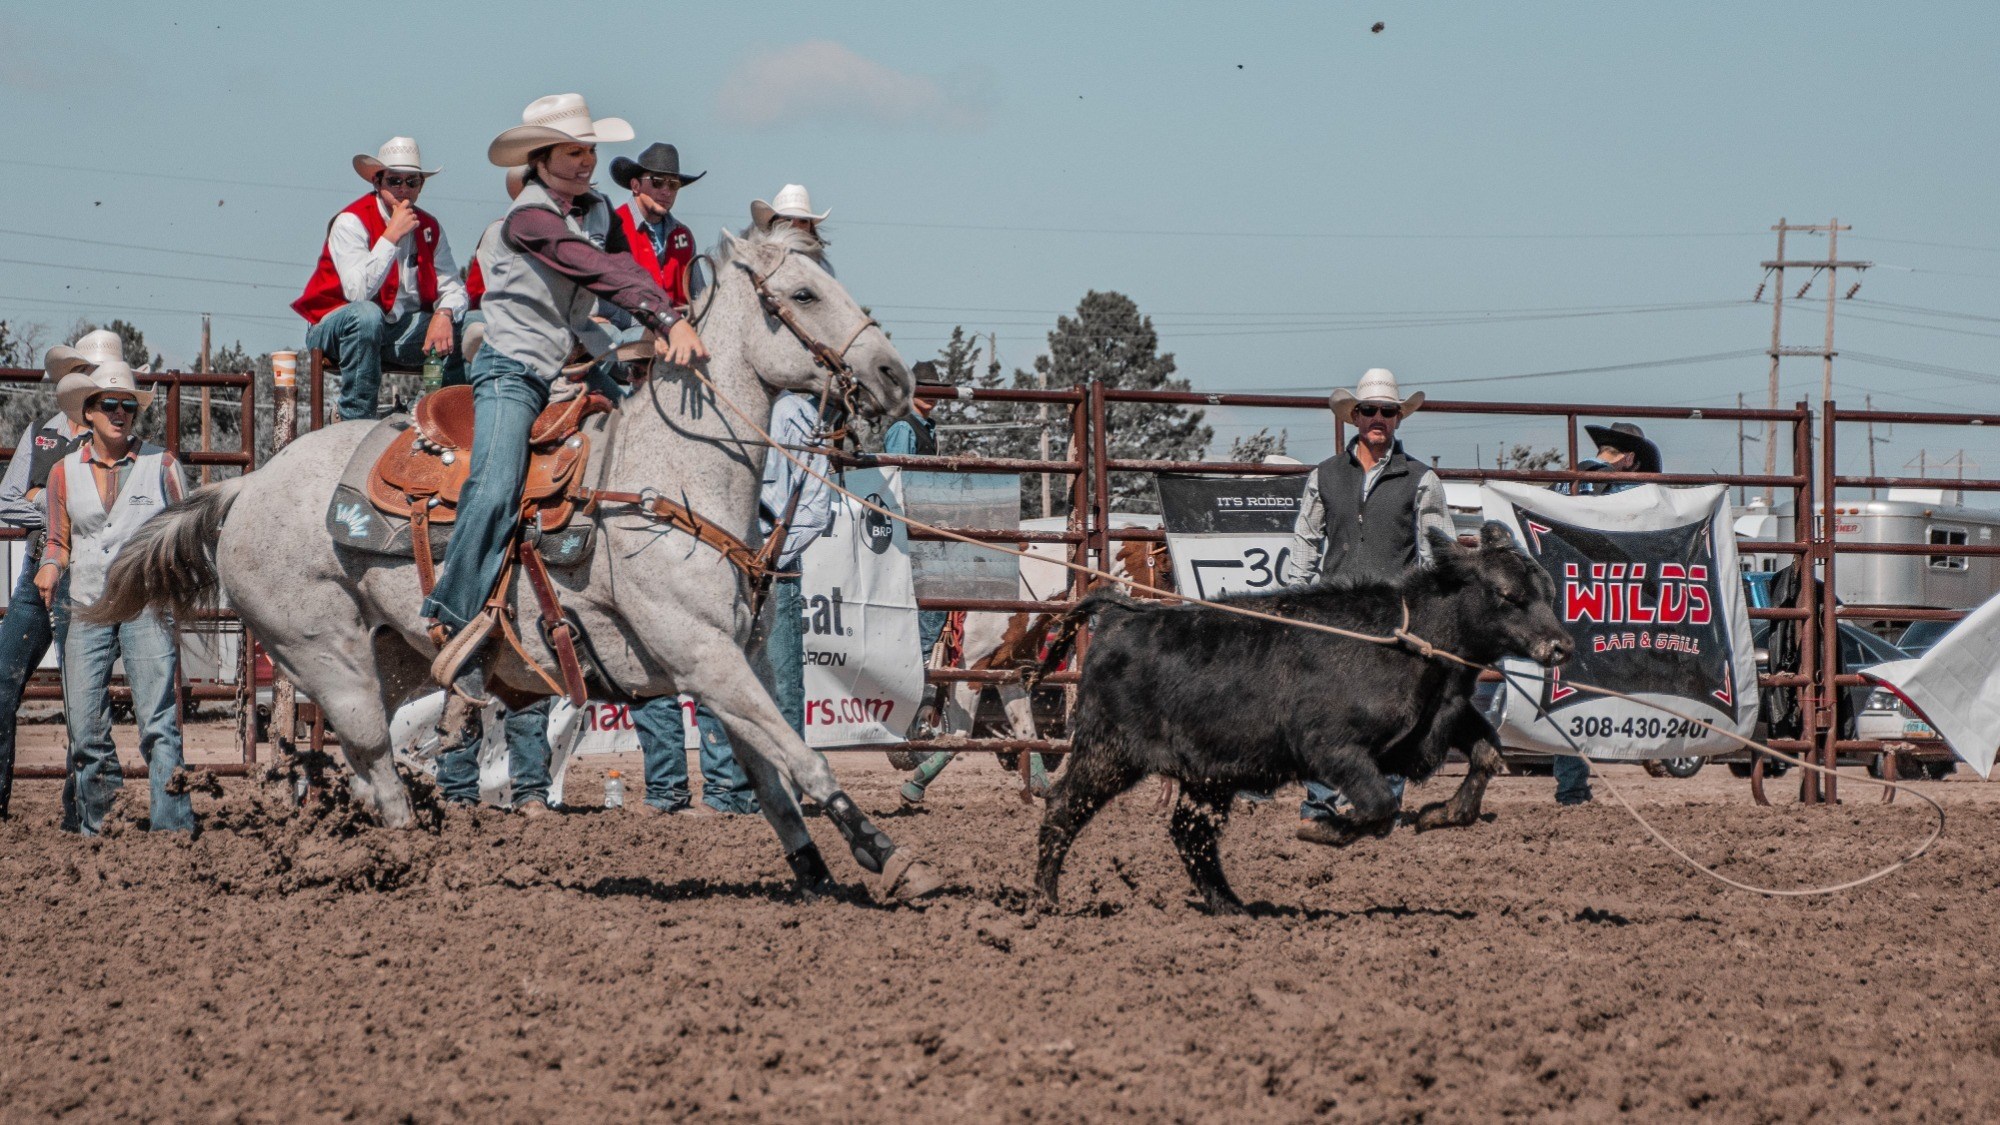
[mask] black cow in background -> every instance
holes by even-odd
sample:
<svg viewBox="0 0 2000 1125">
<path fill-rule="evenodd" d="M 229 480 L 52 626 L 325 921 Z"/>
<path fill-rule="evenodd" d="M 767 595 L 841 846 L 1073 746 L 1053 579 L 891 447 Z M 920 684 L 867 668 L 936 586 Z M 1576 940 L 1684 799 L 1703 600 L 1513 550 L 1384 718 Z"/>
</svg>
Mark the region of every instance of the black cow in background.
<svg viewBox="0 0 2000 1125">
<path fill-rule="evenodd" d="M 1495 731 L 1472 704 L 1478 670 L 1413 651 L 1236 615 L 1208 607 L 1135 602 L 1111 591 L 1085 597 L 1067 617 L 1096 617 L 1073 716 L 1071 761 L 1048 798 L 1040 835 L 1037 886 L 1047 903 L 1055 903 L 1061 869 L 1075 837 L 1102 806 L 1152 773 L 1176 779 L 1182 792 L 1169 832 L 1192 880 L 1213 912 L 1242 912 L 1220 866 L 1217 842 L 1235 794 L 1310 779 L 1338 787 L 1354 805 L 1348 840 L 1393 829 L 1400 809 L 1384 774 L 1424 781 L 1454 748 L 1466 754 L 1471 768 L 1455 796 L 1418 813 L 1417 829 L 1472 824 L 1488 778 L 1501 767 Z M 1440 649 L 1481 664 L 1516 655 L 1550 666 L 1568 659 L 1572 645 L 1557 614 L 1554 585 L 1544 569 L 1520 550 L 1506 525 L 1488 522 L 1474 548 L 1433 533 L 1433 567 L 1409 571 L 1397 581 L 1336 582 L 1266 594 L 1229 596 L 1221 602 L 1382 637 L 1402 626 L 1407 606 L 1410 632 Z"/>
</svg>

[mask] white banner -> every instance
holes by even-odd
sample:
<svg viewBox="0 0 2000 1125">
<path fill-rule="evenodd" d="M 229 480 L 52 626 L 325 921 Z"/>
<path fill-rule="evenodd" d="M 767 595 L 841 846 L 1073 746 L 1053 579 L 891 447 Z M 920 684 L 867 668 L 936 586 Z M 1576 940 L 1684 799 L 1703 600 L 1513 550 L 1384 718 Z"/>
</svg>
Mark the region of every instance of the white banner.
<svg viewBox="0 0 2000 1125">
<path fill-rule="evenodd" d="M 1267 591 L 1283 585 L 1283 574 L 1293 543 L 1293 529 L 1306 477 L 1199 477 L 1162 474 L 1157 477 L 1176 588 L 1207 599 L 1226 593 Z"/>
<path fill-rule="evenodd" d="M 1568 750 L 1571 739 L 1591 758 L 1625 761 L 1702 756 L 1737 748 L 1738 744 L 1703 727 L 1634 700 L 1649 700 L 1747 737 L 1758 713 L 1755 655 L 1724 485 L 1674 489 L 1649 484 L 1609 495 L 1574 497 L 1523 484 L 1487 483 L 1483 490 L 1485 516 L 1506 524 L 1555 581 L 1559 611 L 1577 647 L 1572 661 L 1540 678 L 1543 670 L 1529 661 L 1507 661 L 1507 669 L 1518 674 L 1508 686 L 1501 732 L 1504 745 L 1519 749 Z M 1583 692 L 1576 683 L 1628 693 L 1634 701 Z"/>
<path fill-rule="evenodd" d="M 808 547 L 801 562 L 805 664 L 806 741 L 815 748 L 902 741 L 923 689 L 915 591 L 905 524 L 867 510 L 846 496 L 835 494 L 831 528 Z M 904 512 L 898 469 L 847 469 L 840 480 L 845 489 L 898 514 Z"/>
</svg>

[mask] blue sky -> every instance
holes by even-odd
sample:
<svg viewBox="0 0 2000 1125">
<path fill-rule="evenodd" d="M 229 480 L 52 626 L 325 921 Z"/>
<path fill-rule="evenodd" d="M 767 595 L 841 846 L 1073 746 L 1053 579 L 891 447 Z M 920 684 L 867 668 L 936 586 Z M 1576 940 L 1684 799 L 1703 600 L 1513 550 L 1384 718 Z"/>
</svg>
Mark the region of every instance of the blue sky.
<svg viewBox="0 0 2000 1125">
<path fill-rule="evenodd" d="M 680 211 L 704 242 L 786 181 L 804 181 L 825 209 L 843 281 L 884 320 L 909 359 L 931 355 L 954 323 L 999 334 L 1002 361 L 1026 366 L 1058 313 L 1094 287 L 1133 295 L 1197 389 L 1329 388 L 1378 365 L 1438 398 L 1722 405 L 1766 386 L 1763 356 L 1537 379 L 1465 381 L 1760 350 L 1768 342 L 1770 307 L 1751 303 L 1777 220 L 1853 223 L 1842 253 L 1879 262 L 1841 314 L 1835 395 L 1845 404 L 2000 410 L 2000 221 L 1990 203 L 2000 176 L 1993 126 L 2000 5 L 1824 3 L 916 4 L 548 4 L 461 5 L 102 4 L 14 6 L 0 16 L 0 87 L 11 110 L 0 147 L 0 317 L 64 329 L 77 317 L 127 316 L 173 361 L 194 355 L 200 311 L 215 312 L 217 337 L 264 351 L 303 339 L 287 305 L 305 278 L 331 212 L 363 190 L 348 158 L 407 132 L 444 171 L 425 194 L 462 258 L 505 198 L 484 146 L 538 94 L 579 89 L 599 114 L 628 117 L 645 141 L 670 139 L 707 179 L 684 192 Z M 1459 465 L 1511 438 L 1553 443 L 1557 429 L 1434 415 L 1410 423 L 1409 446 Z M 1734 466 L 1733 427 L 1666 427 L 1670 465 L 1695 471 Z M 1330 443 L 1323 413 L 1261 418 L 1226 410 L 1214 418 L 1224 440 L 1262 422 L 1290 428 L 1297 455 L 1322 457 Z M 1958 449 L 1964 431 L 1899 428 L 1878 454 L 1885 467 Z M 1786 401 L 1818 391 L 1817 361 L 1787 360 Z M 1816 343 L 1823 311 L 1788 317 L 1787 343 Z M 1970 443 L 1987 476 L 2000 474 L 2000 442 Z"/>
</svg>

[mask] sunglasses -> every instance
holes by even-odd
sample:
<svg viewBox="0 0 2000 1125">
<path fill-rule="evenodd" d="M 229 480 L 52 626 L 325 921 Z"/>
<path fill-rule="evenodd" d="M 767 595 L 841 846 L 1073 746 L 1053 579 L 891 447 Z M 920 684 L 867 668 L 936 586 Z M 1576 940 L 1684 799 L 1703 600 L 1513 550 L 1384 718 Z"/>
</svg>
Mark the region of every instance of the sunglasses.
<svg viewBox="0 0 2000 1125">
<path fill-rule="evenodd" d="M 121 398 L 119 399 L 100 399 L 91 405 L 91 408 L 103 413 L 122 412 L 130 414 L 136 414 L 139 408 L 138 400 Z"/>
<path fill-rule="evenodd" d="M 1363 418 L 1378 417 L 1398 417 L 1401 409 L 1398 405 L 1383 405 L 1364 403 L 1355 406 L 1353 412 L 1355 416 Z"/>
<path fill-rule="evenodd" d="M 677 189 L 681 182 L 677 176 L 654 174 L 643 174 L 638 179 L 646 185 L 656 189 Z"/>
<path fill-rule="evenodd" d="M 398 188 L 421 188 L 424 183 L 424 176 L 420 174 L 406 175 L 384 174 L 382 178 L 382 184 L 387 187 Z"/>
</svg>

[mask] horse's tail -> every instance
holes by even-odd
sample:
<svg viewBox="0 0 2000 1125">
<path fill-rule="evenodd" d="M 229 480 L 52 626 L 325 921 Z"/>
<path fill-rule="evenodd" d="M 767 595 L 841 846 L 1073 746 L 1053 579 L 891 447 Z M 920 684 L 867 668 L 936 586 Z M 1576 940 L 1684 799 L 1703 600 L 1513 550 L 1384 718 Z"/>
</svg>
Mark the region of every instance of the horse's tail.
<svg viewBox="0 0 2000 1125">
<path fill-rule="evenodd" d="M 1156 604 L 1136 600 L 1125 595 L 1114 585 L 1106 585 L 1080 599 L 1076 604 L 1053 620 L 1046 648 L 1038 666 L 1023 671 L 1025 685 L 1031 690 L 1061 665 L 1070 656 L 1076 638 L 1085 624 L 1105 608 L 1132 611 L 1143 611 L 1154 608 Z"/>
<path fill-rule="evenodd" d="M 246 479 L 238 477 L 201 487 L 143 524 L 119 552 L 108 571 L 104 593 L 96 603 L 81 612 L 82 619 L 93 624 L 110 624 L 131 620 L 150 608 L 167 609 L 184 622 L 215 608 L 222 591 L 214 564 L 213 550 L 221 528 Z"/>
</svg>

